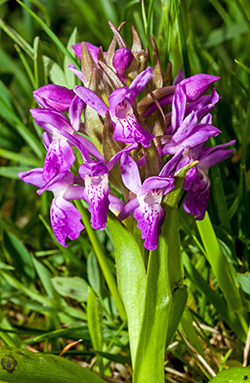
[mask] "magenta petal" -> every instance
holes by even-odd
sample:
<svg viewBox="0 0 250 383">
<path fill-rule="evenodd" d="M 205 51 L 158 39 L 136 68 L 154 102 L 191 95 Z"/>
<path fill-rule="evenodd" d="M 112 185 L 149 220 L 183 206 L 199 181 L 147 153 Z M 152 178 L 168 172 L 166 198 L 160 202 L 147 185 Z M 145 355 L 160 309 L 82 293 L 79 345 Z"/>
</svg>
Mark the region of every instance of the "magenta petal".
<svg viewBox="0 0 250 383">
<path fill-rule="evenodd" d="M 134 212 L 134 216 L 137 221 L 137 226 L 141 231 L 141 238 L 145 240 L 144 247 L 151 251 L 156 250 L 158 242 L 158 237 L 161 231 L 161 226 L 164 220 L 165 215 L 164 210 L 159 203 L 150 204 L 142 202 L 138 208 Z"/>
<path fill-rule="evenodd" d="M 42 86 L 33 92 L 34 97 L 40 106 L 44 108 L 52 108 L 57 110 L 58 111 L 64 111 L 68 110 L 71 102 L 74 96 L 74 92 L 62 86 L 51 84 L 50 84 Z"/>
<path fill-rule="evenodd" d="M 80 129 L 81 117 L 83 109 L 86 106 L 82 99 L 81 99 L 76 95 L 74 93 L 74 97 L 69 107 L 69 117 L 71 124 L 75 131 L 77 131 Z"/>
<path fill-rule="evenodd" d="M 73 240 L 79 237 L 80 233 L 84 228 L 83 224 L 81 222 L 81 215 L 74 205 L 62 198 L 58 197 L 52 201 L 50 213 L 52 229 L 58 242 L 63 246 L 66 247 L 65 241 L 67 237 L 72 240 Z"/>
<path fill-rule="evenodd" d="M 83 84 L 84 82 L 84 78 L 82 73 L 79 69 L 78 71 L 73 64 L 69 64 L 67 68 L 73 73 L 80 79 Z"/>
<path fill-rule="evenodd" d="M 194 216 L 196 220 L 202 220 L 204 217 L 207 209 L 209 197 L 210 189 L 210 185 L 209 178 L 205 176 L 204 177 L 200 182 L 199 187 L 192 187 L 187 193 L 183 201 L 183 206 L 184 210 L 188 213 L 190 213 Z"/>
<path fill-rule="evenodd" d="M 107 110 L 108 112 L 108 108 L 106 105 L 93 91 L 89 89 L 84 87 L 76 86 L 74 89 L 74 91 L 85 103 L 86 104 L 95 110 L 103 117 L 105 117 Z"/>
<path fill-rule="evenodd" d="M 133 114 L 128 114 L 125 118 L 121 119 L 117 119 L 116 122 L 112 121 L 115 129 L 114 133 L 113 138 L 118 141 L 128 143 L 141 143 L 144 147 L 148 147 L 150 144 L 151 140 L 153 140 L 154 136 L 150 133 L 145 130 L 139 123 L 136 118 Z"/>
<path fill-rule="evenodd" d="M 212 83 L 220 79 L 220 77 L 204 74 L 198 74 L 183 80 L 180 82 L 187 97 L 187 101 L 193 101 L 197 99 L 199 97 L 210 87 Z"/>
<path fill-rule="evenodd" d="M 153 176 L 148 178 L 144 181 L 140 191 L 140 195 L 143 195 L 154 189 L 164 189 L 164 193 L 168 193 L 170 191 L 174 188 L 174 178 L 170 177 Z"/>
<path fill-rule="evenodd" d="M 132 214 L 133 214 L 134 210 L 139 206 L 139 202 L 137 198 L 134 198 L 131 200 L 125 205 L 123 207 L 120 211 L 120 215 L 119 213 L 118 218 L 119 219 L 122 221 Z"/>
<path fill-rule="evenodd" d="M 46 182 L 50 181 L 53 178 L 58 174 L 70 169 L 75 160 L 75 158 L 72 147 L 69 144 L 65 139 L 57 139 L 53 140 L 46 155 L 44 164 L 44 168 L 43 177 Z"/>
<path fill-rule="evenodd" d="M 105 227 L 107 220 L 107 214 L 109 206 L 109 198 L 108 173 L 98 177 L 85 176 L 85 194 L 87 198 L 87 202 L 89 203 L 89 210 L 91 214 L 91 225 L 94 229 L 103 230 Z"/>
<path fill-rule="evenodd" d="M 137 194 L 139 191 L 141 187 L 141 181 L 138 167 L 136 163 L 131 156 L 130 157 L 127 153 L 123 153 L 120 162 L 122 179 L 126 187 L 134 193 Z"/>
<path fill-rule="evenodd" d="M 64 115 L 62 112 L 54 111 L 56 110 L 41 109 L 37 109 L 33 108 L 35 109 L 30 109 L 30 111 L 38 126 L 42 127 L 43 128 L 48 131 L 48 132 L 53 134 L 53 129 L 55 128 L 60 131 L 61 130 L 65 129 L 72 130 L 71 125 L 70 125 L 68 120 Z"/>
<path fill-rule="evenodd" d="M 136 96 L 139 94 L 149 81 L 153 76 L 152 70 L 149 66 L 148 68 L 139 74 L 132 82 L 128 88 L 134 91 Z"/>
<path fill-rule="evenodd" d="M 31 170 L 23 172 L 20 172 L 17 174 L 19 178 L 21 178 L 25 183 L 34 185 L 38 187 L 43 187 L 45 184 L 45 182 L 42 176 L 43 170 L 43 168 L 36 168 Z"/>
<path fill-rule="evenodd" d="M 220 145 L 210 148 L 205 148 L 201 153 L 199 160 L 199 167 L 203 169 L 207 169 L 223 161 L 228 158 L 233 154 L 233 150 L 229 149 L 226 149 L 227 146 L 233 145 L 235 144 L 235 140 L 234 140 L 224 144 Z"/>
<path fill-rule="evenodd" d="M 172 134 L 176 132 L 177 129 L 180 125 L 184 119 L 186 108 L 186 97 L 181 86 L 177 84 L 175 91 L 173 99 L 172 108 L 171 120 L 172 130 Z"/>
</svg>

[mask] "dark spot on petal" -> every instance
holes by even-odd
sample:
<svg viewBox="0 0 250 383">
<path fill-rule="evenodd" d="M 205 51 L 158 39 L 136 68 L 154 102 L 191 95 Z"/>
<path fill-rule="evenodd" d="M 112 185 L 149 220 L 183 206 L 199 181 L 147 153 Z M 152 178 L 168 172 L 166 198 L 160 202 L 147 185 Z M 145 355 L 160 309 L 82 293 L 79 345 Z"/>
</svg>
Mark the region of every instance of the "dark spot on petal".
<svg viewBox="0 0 250 383">
<path fill-rule="evenodd" d="M 248 379 L 248 376 L 246 374 L 243 379 L 246 380 Z"/>
<path fill-rule="evenodd" d="M 2 368 L 8 372 L 9 373 L 13 373 L 16 367 L 17 363 L 17 361 L 10 355 L 6 355 L 6 358 L 2 358 L 1 361 Z"/>
<path fill-rule="evenodd" d="M 70 289 L 70 293 L 73 294 L 77 293 L 76 292 L 74 289 Z"/>
</svg>

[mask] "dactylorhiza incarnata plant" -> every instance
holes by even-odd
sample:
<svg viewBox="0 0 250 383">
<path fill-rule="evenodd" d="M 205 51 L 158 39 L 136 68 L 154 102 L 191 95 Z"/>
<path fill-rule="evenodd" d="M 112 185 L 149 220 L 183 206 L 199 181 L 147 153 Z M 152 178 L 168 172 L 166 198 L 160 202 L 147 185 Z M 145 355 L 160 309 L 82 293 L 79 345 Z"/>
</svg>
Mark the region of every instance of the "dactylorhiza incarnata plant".
<svg viewBox="0 0 250 383">
<path fill-rule="evenodd" d="M 78 238 L 84 227 L 81 221 L 81 214 L 71 201 L 78 200 L 86 200 L 91 217 L 91 225 L 93 229 L 104 230 L 109 209 L 129 230 L 136 221 L 136 226 L 140 230 L 144 248 L 152 252 L 157 249 L 159 236 L 165 222 L 172 218 L 168 216 L 163 205 L 168 195 L 174 192 L 176 185 L 176 175 L 180 174 L 180 169 L 186 169 L 181 187 L 183 198 L 183 208 L 198 220 L 203 220 L 208 204 L 210 186 L 208 171 L 210 167 L 230 157 L 233 151 L 227 147 L 234 144 L 234 141 L 213 147 L 206 147 L 205 143 L 210 138 L 218 135 L 221 131 L 213 126 L 211 111 L 220 98 L 214 87 L 210 94 L 205 94 L 210 87 L 220 77 L 204 74 L 197 74 L 188 78 L 180 71 L 171 86 L 171 64 L 161 73 L 159 54 L 153 38 L 154 56 L 153 67 L 148 66 L 148 51 L 143 50 L 137 33 L 133 27 L 133 44 L 131 50 L 120 33 L 120 30 L 110 23 L 114 37 L 107 51 L 85 42 L 73 46 L 76 56 L 81 59 L 82 71 L 77 70 L 72 64 L 68 67 L 82 82 L 82 86 L 76 86 L 73 90 L 53 84 L 46 85 L 34 91 L 34 96 L 40 108 L 30 109 L 37 125 L 44 129 L 43 140 L 47 152 L 43 168 L 39 168 L 19 173 L 19 177 L 25 182 L 39 187 L 38 194 L 51 190 L 54 195 L 50 210 L 51 224 L 57 241 L 63 246 L 67 247 L 65 241 L 67 237 L 71 240 Z M 157 375 L 157 363 L 147 362 L 147 351 L 144 358 L 146 364 L 140 373 L 140 366 L 143 362 L 138 355 L 138 349 L 147 346 L 140 331 L 146 328 L 147 305 L 133 328 L 130 310 L 125 298 L 124 303 L 127 312 L 131 345 L 132 363 L 136 373 L 135 382 L 162 382 L 161 372 Z M 135 298 L 146 302 L 149 289 L 146 285 L 152 283 L 146 281 L 142 295 Z M 153 357 L 158 345 L 150 347 Z M 145 372 L 149 367 L 153 363 L 152 372 Z M 122 283 L 117 276 L 122 295 Z M 76 150 L 80 153 L 75 159 Z M 119 239 L 115 247 L 119 248 Z M 167 296 L 171 300 L 171 291 Z M 147 274 L 147 265 L 145 261 L 145 269 Z M 166 296 L 162 301 L 167 303 Z"/>
</svg>

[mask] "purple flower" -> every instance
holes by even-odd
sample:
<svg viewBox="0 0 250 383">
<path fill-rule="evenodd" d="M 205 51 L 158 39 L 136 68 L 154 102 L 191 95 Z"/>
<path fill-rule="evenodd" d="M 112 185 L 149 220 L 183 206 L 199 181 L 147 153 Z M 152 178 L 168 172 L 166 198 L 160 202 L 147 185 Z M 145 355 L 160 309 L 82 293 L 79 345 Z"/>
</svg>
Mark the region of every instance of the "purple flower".
<svg viewBox="0 0 250 383">
<path fill-rule="evenodd" d="M 79 129 L 82 110 L 84 105 L 82 100 L 75 95 L 69 107 L 69 112 L 70 122 L 63 113 L 55 110 L 43 109 L 31 109 L 30 111 L 37 124 L 46 130 L 48 134 L 44 135 L 47 152 L 45 159 L 43 175 L 45 181 L 48 181 L 52 179 L 58 174 L 70 169 L 76 159 L 73 151 L 72 146 L 76 146 L 80 151 L 85 161 L 90 160 L 90 153 L 98 159 L 102 159 L 101 155 L 92 143 L 87 139 L 76 132 L 76 129 Z"/>
<path fill-rule="evenodd" d="M 110 202 L 114 202 L 113 206 L 117 207 L 117 201 L 110 201 L 109 189 L 109 185 L 108 180 L 109 172 L 115 164 L 120 158 L 123 153 L 129 152 L 134 149 L 139 145 L 133 144 L 127 147 L 126 147 L 116 154 L 105 165 L 104 161 L 97 161 L 85 162 L 81 165 L 79 169 L 79 173 L 85 183 L 84 198 L 89 204 L 89 210 L 91 214 L 91 225 L 94 229 L 103 230 L 105 227 L 107 220 L 107 213 L 109 208 Z"/>
<path fill-rule="evenodd" d="M 52 84 L 48 84 L 41 87 L 34 91 L 33 95 L 38 104 L 43 108 L 50 109 L 54 109 L 58 111 L 67 111 L 69 108 L 72 101 L 75 96 L 73 90 L 70 90 L 65 87 Z"/>
<path fill-rule="evenodd" d="M 215 76 L 203 74 L 198 74 L 190 77 L 186 79 L 182 79 L 182 73 L 180 73 L 175 80 L 174 85 L 179 85 L 179 90 L 181 88 L 187 102 L 192 102 L 197 100 L 202 94 L 208 90 L 212 83 L 220 79 L 220 78 Z M 171 104 L 173 100 L 173 96 L 172 91 L 165 96 L 158 100 L 161 106 L 163 106 Z M 144 115 L 145 118 L 157 110 L 157 105 L 153 103 Z M 177 81 L 182 80 L 179 82 Z"/>
<path fill-rule="evenodd" d="M 204 114 L 209 109 L 204 102 L 208 102 L 212 100 L 216 103 L 217 97 L 217 93 L 205 99 L 203 95 L 203 100 L 195 104 L 196 111 L 189 108 L 190 113 L 186 115 L 187 108 L 186 103 L 187 98 L 180 82 L 176 87 L 173 99 L 171 119 L 171 125 L 167 130 L 168 135 L 162 140 L 163 146 L 159 150 L 161 155 L 171 154 L 174 155 L 180 155 L 183 150 L 194 147 L 205 142 L 205 141 L 211 137 L 217 136 L 220 132 L 220 130 L 211 125 L 212 116 L 208 113 L 199 123 L 198 117 Z M 201 112 L 199 114 L 199 107 Z"/>
<path fill-rule="evenodd" d="M 135 117 L 132 106 L 135 99 L 148 82 L 152 77 L 152 72 L 149 66 L 145 71 L 141 72 L 133 81 L 130 86 L 116 89 L 109 97 L 109 109 L 106 105 L 94 92 L 87 88 L 76 86 L 74 90 L 77 95 L 88 105 L 99 113 L 104 118 L 108 110 L 114 127 L 114 133 L 113 138 L 118 141 L 128 143 L 140 142 L 139 143 L 146 147 L 150 145 L 150 141 L 155 137 L 153 135 L 145 130 Z"/>
<path fill-rule="evenodd" d="M 198 165 L 187 172 L 184 183 L 183 189 L 187 191 L 183 201 L 183 206 L 186 212 L 193 214 L 197 220 L 202 220 L 204 217 L 207 209 L 210 190 L 210 183 L 208 173 L 209 168 L 228 158 L 233 154 L 233 150 L 226 149 L 227 146 L 236 144 L 234 140 L 227 143 L 210 148 L 206 148 L 203 144 L 197 146 L 193 148 L 185 149 L 182 154 L 182 157 L 179 162 L 177 167 L 178 169 L 196 160 L 199 161 Z"/>
<path fill-rule="evenodd" d="M 156 249 L 158 241 L 158 237 L 161 231 L 161 226 L 164 220 L 165 214 L 164 209 L 160 206 L 162 197 L 174 188 L 174 178 L 165 175 L 167 171 L 165 166 L 159 175 L 147 178 L 142 184 L 137 164 L 128 154 L 124 153 L 121 157 L 121 172 L 123 181 L 126 187 L 136 195 L 136 198 L 132 199 L 124 208 L 119 215 L 118 218 L 122 220 L 129 216 L 132 212 L 137 222 L 137 226 L 141 231 L 141 238 L 145 240 L 144 247 L 151 251 Z"/>
<path fill-rule="evenodd" d="M 45 190 L 52 191 L 54 194 L 54 198 L 51 205 L 50 214 L 52 228 L 57 240 L 62 246 L 67 247 L 65 241 L 67 237 L 72 240 L 73 240 L 79 237 L 80 233 L 84 228 L 83 224 L 80 222 L 81 218 L 81 214 L 69 200 L 78 199 L 83 198 L 84 188 L 80 186 L 74 186 L 74 176 L 68 171 L 59 174 L 48 182 L 45 181 L 43 177 L 43 168 L 38 168 L 30 171 L 18 173 L 18 176 L 25 182 L 39 187 L 38 194 L 40 194 Z"/>
</svg>

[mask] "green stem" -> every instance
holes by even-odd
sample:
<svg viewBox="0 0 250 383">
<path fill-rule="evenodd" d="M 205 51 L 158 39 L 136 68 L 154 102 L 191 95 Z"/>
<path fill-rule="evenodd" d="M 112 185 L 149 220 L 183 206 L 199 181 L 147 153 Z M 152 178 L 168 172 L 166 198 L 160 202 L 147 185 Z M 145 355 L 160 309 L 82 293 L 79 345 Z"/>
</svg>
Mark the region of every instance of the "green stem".
<svg viewBox="0 0 250 383">
<path fill-rule="evenodd" d="M 121 318 L 124 322 L 126 319 L 126 313 L 120 296 L 117 287 L 115 279 L 109 267 L 105 254 L 104 250 L 95 233 L 90 224 L 90 220 L 87 211 L 79 200 L 76 200 L 75 203 L 77 208 L 80 212 L 82 216 L 82 220 L 89 238 L 101 268 L 105 279 L 118 310 Z"/>
</svg>

